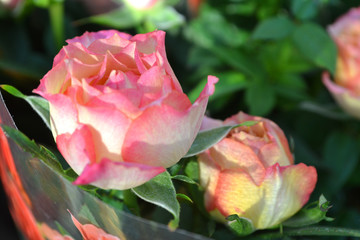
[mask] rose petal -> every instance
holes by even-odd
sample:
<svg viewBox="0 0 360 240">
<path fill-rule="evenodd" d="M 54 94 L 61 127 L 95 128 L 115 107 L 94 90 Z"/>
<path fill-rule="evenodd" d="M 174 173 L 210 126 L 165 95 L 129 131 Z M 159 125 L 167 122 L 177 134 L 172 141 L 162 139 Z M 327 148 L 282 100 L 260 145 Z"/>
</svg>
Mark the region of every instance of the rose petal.
<svg viewBox="0 0 360 240">
<path fill-rule="evenodd" d="M 136 119 L 132 123 L 125 137 L 122 153 L 125 161 L 132 162 L 145 163 L 152 166 L 162 166 L 166 168 L 176 163 L 179 159 L 185 155 L 194 140 L 199 129 L 203 118 L 209 96 L 214 92 L 214 85 L 218 79 L 214 77 L 209 77 L 208 83 L 194 104 L 186 111 L 180 112 L 168 105 L 152 106 L 148 108 Z M 142 152 L 137 150 L 142 148 Z"/>
<path fill-rule="evenodd" d="M 224 126 L 223 122 L 220 120 L 209 118 L 211 117 L 204 116 L 201 126 L 200 130 L 203 131 L 207 130 L 211 130 L 211 129 L 220 127 Z"/>
<path fill-rule="evenodd" d="M 74 184 L 79 185 L 84 185 L 91 184 L 98 187 L 105 189 L 115 189 L 122 190 L 132 188 L 140 185 L 148 181 L 159 174 L 165 171 L 165 168 L 161 167 L 153 167 L 141 164 L 136 163 L 120 162 L 114 162 L 105 158 L 100 161 L 102 162 L 87 165 L 84 170 L 74 183 Z"/>
<path fill-rule="evenodd" d="M 261 150 L 264 157 L 264 159 L 267 154 L 274 157 L 265 158 L 267 158 L 267 166 L 270 166 L 276 163 L 276 162 L 280 164 L 280 166 L 291 165 L 289 164 L 294 164 L 294 159 L 289 146 L 288 142 L 284 133 L 280 128 L 280 127 L 273 122 L 265 119 L 264 123 L 268 134 L 271 141 L 277 144 L 277 148 L 278 147 L 280 152 L 278 153 L 274 153 L 271 145 L 267 146 L 266 146 Z M 274 158 L 275 154 L 279 156 Z"/>
<path fill-rule="evenodd" d="M 339 105 L 349 114 L 357 118 L 360 118 L 360 97 L 354 95 L 348 90 L 334 83 L 330 80 L 330 76 L 329 73 L 325 72 L 323 73 L 323 77 L 322 79 L 324 84 L 328 89 Z"/>
<path fill-rule="evenodd" d="M 87 164 L 91 163 L 96 161 L 96 155 L 93 140 L 92 134 L 88 126 L 84 125 L 80 125 L 72 134 L 67 134 L 69 133 L 58 135 L 56 139 L 57 146 L 59 150 L 66 160 L 72 169 L 78 174 L 80 174 Z"/>
<path fill-rule="evenodd" d="M 89 78 L 93 76 L 97 76 L 103 64 L 102 62 L 95 64 L 89 65 L 91 64 L 85 64 L 76 59 L 67 59 L 63 61 L 67 64 L 67 67 L 68 73 L 73 77 L 80 80 L 84 78 Z"/>
<path fill-rule="evenodd" d="M 65 41 L 70 44 L 75 43 L 81 43 L 84 47 L 88 48 L 94 41 L 98 39 L 111 38 L 114 34 L 118 34 L 121 37 L 125 39 L 130 39 L 132 36 L 128 34 L 114 30 L 102 30 L 104 31 L 92 32 L 86 32 L 81 36 L 70 39 Z"/>
<path fill-rule="evenodd" d="M 77 229 L 79 230 L 84 240 L 120 240 L 118 237 L 108 234 L 103 230 L 102 229 L 95 226 L 96 225 L 88 224 L 82 224 L 72 215 L 70 211 L 69 211 L 72 220 Z"/>
<path fill-rule="evenodd" d="M 245 171 L 233 170 L 225 170 L 221 172 L 216 191 L 216 205 L 220 212 L 225 216 L 233 214 L 238 214 L 242 217 L 251 219 L 256 229 L 263 229 L 275 226 L 294 214 L 307 202 L 311 193 L 314 189 L 317 178 L 316 170 L 312 167 L 308 167 L 303 164 L 293 165 L 282 167 L 276 164 L 271 167 L 267 168 L 265 178 L 260 187 L 256 185 Z"/>
<path fill-rule="evenodd" d="M 102 55 L 108 52 L 115 54 L 119 53 L 123 48 L 127 46 L 130 42 L 128 39 L 125 39 L 120 36 L 115 32 L 111 37 L 105 38 L 96 39 L 89 45 L 87 49 L 91 52 Z"/>
<path fill-rule="evenodd" d="M 76 59 L 85 64 L 91 65 L 99 63 L 100 62 L 98 61 L 103 59 L 103 57 L 98 55 L 90 54 L 88 50 L 83 47 L 83 45 L 79 44 L 71 44 L 62 48 L 66 55 L 66 58 L 71 59 Z M 60 53 L 56 56 L 55 60 L 60 61 L 57 59 L 61 56 Z"/>
<path fill-rule="evenodd" d="M 208 151 L 205 151 L 205 152 L 199 155 L 198 158 L 199 167 L 200 183 L 206 190 L 204 195 L 205 205 L 207 211 L 212 211 L 216 207 L 214 201 L 215 193 L 220 172 L 220 168 L 212 158 Z"/>
<path fill-rule="evenodd" d="M 150 33 L 144 34 L 138 34 L 132 38 L 132 40 L 137 42 L 138 50 L 146 54 L 151 54 L 149 53 L 157 52 L 157 63 L 158 61 L 160 67 L 164 67 L 168 75 L 169 74 L 170 75 L 174 85 L 177 90 L 182 92 L 182 88 L 175 75 L 167 59 L 165 48 L 165 32 L 161 31 L 155 31 Z"/>
<path fill-rule="evenodd" d="M 59 233 L 59 232 L 55 230 L 50 228 L 46 223 L 43 223 L 39 225 L 39 229 L 41 233 L 46 239 L 55 240 L 73 240 L 73 238 L 69 236 L 65 235 L 64 236 Z"/>
<path fill-rule="evenodd" d="M 242 143 L 229 138 L 225 138 L 208 150 L 214 160 L 215 158 L 217 162 L 221 167 L 221 169 L 242 169 L 250 175 L 256 184 L 260 184 L 264 177 L 265 172 L 265 168 L 261 160 L 257 156 L 251 148 Z"/>
<path fill-rule="evenodd" d="M 67 71 L 66 66 L 64 62 L 62 62 L 53 67 L 53 69 L 46 74 L 40 81 L 40 84 L 37 89 L 33 90 L 33 92 L 38 94 L 47 99 L 49 95 L 54 94 L 61 93 L 65 91 L 67 86 L 68 86 L 68 82 L 70 78 Z"/>
<path fill-rule="evenodd" d="M 68 97 L 62 94 L 57 94 L 46 97 L 49 102 L 50 112 L 50 120 L 52 132 L 55 139 L 57 135 L 60 135 L 66 133 L 71 133 L 75 130 L 77 126 L 78 114 L 75 106 L 73 101 Z"/>
<path fill-rule="evenodd" d="M 122 161 L 121 156 L 121 150 L 126 132 L 130 125 L 131 121 L 126 115 L 119 111 L 113 106 L 102 106 L 96 105 L 100 102 L 90 102 L 85 105 L 78 105 L 79 118 L 79 122 L 86 125 L 90 128 L 93 138 L 94 146 L 96 150 L 97 161 L 105 157 L 113 160 L 114 161 Z"/>
</svg>

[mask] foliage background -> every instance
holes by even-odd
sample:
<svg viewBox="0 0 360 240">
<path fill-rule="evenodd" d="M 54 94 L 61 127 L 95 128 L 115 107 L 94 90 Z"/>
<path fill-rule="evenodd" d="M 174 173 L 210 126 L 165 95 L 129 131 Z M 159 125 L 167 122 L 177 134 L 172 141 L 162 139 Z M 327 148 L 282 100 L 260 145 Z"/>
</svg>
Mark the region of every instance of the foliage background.
<svg viewBox="0 0 360 240">
<path fill-rule="evenodd" d="M 80 35 L 85 31 L 95 31 L 103 29 L 114 28 L 133 34 L 160 29 L 167 30 L 166 46 L 168 58 L 180 82 L 193 102 L 205 83 L 206 75 L 216 75 L 220 80 L 216 87 L 216 92 L 209 101 L 208 115 L 215 118 L 224 119 L 240 111 L 269 118 L 277 123 L 283 129 L 289 140 L 296 160 L 316 167 L 319 175 L 319 181 L 310 201 L 316 200 L 322 192 L 334 205 L 328 214 L 336 220 L 329 225 L 356 228 L 360 227 L 360 166 L 359 162 L 360 122 L 346 114 L 338 107 L 321 82 L 322 71 L 334 72 L 337 51 L 333 42 L 327 34 L 326 27 L 350 9 L 359 5 L 358 1 L 322 0 L 275 0 L 263 1 L 259 0 L 187 1 L 183 0 L 159 1 L 154 7 L 146 10 L 133 10 L 120 0 L 108 1 L 73 0 L 26 0 L 17 2 L 13 9 L 0 0 L 0 83 L 11 84 L 27 94 L 37 87 L 42 76 L 51 68 L 52 60 L 66 39 Z M 6 102 L 19 129 L 33 139 L 48 146 L 54 146 L 51 135 L 36 114 L 22 101 L 3 93 Z M 8 225 L 11 221 L 8 215 L 2 215 L 0 227 L 4 231 L 16 234 Z M 1 205 L 2 211 L 7 213 L 6 201 L 3 195 Z M 197 10 L 196 3 L 201 4 Z"/>
</svg>

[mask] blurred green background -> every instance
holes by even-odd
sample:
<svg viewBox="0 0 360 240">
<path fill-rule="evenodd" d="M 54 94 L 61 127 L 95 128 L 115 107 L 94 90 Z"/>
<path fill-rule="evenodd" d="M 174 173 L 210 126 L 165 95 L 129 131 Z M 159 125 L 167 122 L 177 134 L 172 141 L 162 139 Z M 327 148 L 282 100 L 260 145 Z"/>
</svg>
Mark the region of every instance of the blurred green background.
<svg viewBox="0 0 360 240">
<path fill-rule="evenodd" d="M 206 82 L 207 75 L 214 75 L 220 78 L 214 95 L 210 98 L 207 113 L 210 117 L 224 119 L 240 111 L 269 118 L 278 124 L 284 131 L 289 141 L 297 163 L 302 162 L 316 167 L 319 175 L 318 183 L 310 201 L 318 199 L 321 192 L 333 205 L 329 215 L 336 219 L 327 225 L 360 228 L 360 166 L 359 161 L 360 121 L 344 113 L 336 104 L 322 83 L 321 76 L 323 71 L 335 72 L 337 50 L 333 41 L 328 35 L 326 27 L 351 8 L 359 6 L 359 1 L 321 0 L 221 0 L 184 0 L 154 1 L 152 6 L 143 9 L 130 5 L 136 1 L 106 0 L 0 0 L 0 84 L 11 84 L 27 95 L 37 87 L 41 78 L 52 66 L 52 60 L 66 40 L 87 32 L 113 28 L 132 34 L 148 32 L 157 29 L 166 30 L 166 48 L 169 61 L 189 98 L 194 101 Z M 52 136 L 40 119 L 25 102 L 2 92 L 9 109 L 19 129 L 38 142 L 48 146 L 54 146 Z M 9 216 L 4 214 L 0 228 L 8 231 Z M 4 195 L 1 209 L 6 213 Z"/>
</svg>

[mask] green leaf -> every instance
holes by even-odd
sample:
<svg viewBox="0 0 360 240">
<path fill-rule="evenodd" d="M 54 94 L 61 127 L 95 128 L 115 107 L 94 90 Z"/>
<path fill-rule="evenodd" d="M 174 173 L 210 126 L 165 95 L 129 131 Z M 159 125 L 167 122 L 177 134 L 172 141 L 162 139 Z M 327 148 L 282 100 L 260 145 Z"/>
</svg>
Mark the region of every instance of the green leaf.
<svg viewBox="0 0 360 240">
<path fill-rule="evenodd" d="M 251 126 L 257 123 L 256 121 L 247 121 L 243 123 L 236 125 L 224 126 L 217 128 L 212 129 L 199 132 L 194 141 L 188 152 L 184 157 L 185 158 L 193 156 L 198 154 L 204 151 L 212 146 L 217 143 L 225 137 L 233 128 L 241 126 Z"/>
<path fill-rule="evenodd" d="M 185 182 L 191 184 L 197 184 L 195 181 L 188 177 L 184 175 L 177 175 L 173 176 L 170 178 Z"/>
<path fill-rule="evenodd" d="M 166 171 L 163 173 L 158 175 L 149 181 L 142 185 L 132 189 L 133 192 L 139 197 L 145 201 L 149 202 L 163 208 L 172 214 L 174 218 L 168 225 L 171 229 L 177 229 L 179 222 L 180 210 L 180 206 L 176 198 L 176 194 L 174 186 L 171 180 L 170 174 Z"/>
<path fill-rule="evenodd" d="M 197 161 L 192 160 L 190 161 L 189 161 L 185 168 L 185 173 L 187 176 L 195 181 L 198 181 L 199 179 L 199 165 Z"/>
<path fill-rule="evenodd" d="M 227 46 L 231 48 L 239 46 L 243 44 L 248 37 L 247 32 L 243 31 L 227 20 L 217 9 L 213 8 L 206 4 L 204 4 L 201 9 L 201 12 L 197 18 L 190 22 L 188 26 L 185 30 L 185 35 L 190 41 L 194 42 L 198 45 L 207 48 L 212 48 L 219 45 Z"/>
<path fill-rule="evenodd" d="M 50 125 L 50 121 L 49 104 L 47 100 L 41 97 L 35 96 L 27 96 L 23 94 L 18 90 L 16 88 L 9 85 L 0 85 L 0 87 L 6 91 L 14 96 L 22 99 L 29 103 L 30 105 L 41 118 L 49 129 L 51 129 Z"/>
<path fill-rule="evenodd" d="M 228 220 L 228 223 L 227 223 L 229 227 L 236 235 L 241 236 L 246 236 L 250 234 L 255 231 L 253 224 L 250 220 L 246 218 L 240 217 L 236 214 L 234 214 L 227 217 L 226 220 Z"/>
<path fill-rule="evenodd" d="M 239 49 L 235 51 L 233 48 L 227 47 L 215 46 L 211 48 L 210 47 L 209 51 L 213 52 L 216 56 L 230 66 L 252 78 L 262 78 L 266 76 L 266 73 L 264 67 L 254 55 L 246 52 Z"/>
<path fill-rule="evenodd" d="M 193 203 L 193 200 L 192 202 L 191 198 L 184 194 L 178 193 L 175 195 L 179 198 L 181 198 L 186 200 L 190 202 L 191 203 Z"/>
<path fill-rule="evenodd" d="M 51 2 L 51 0 L 32 0 L 35 6 L 42 8 L 46 8 L 49 7 L 49 6 Z"/>
<path fill-rule="evenodd" d="M 251 115 L 256 115 L 263 116 L 267 114 L 274 108 L 276 101 L 276 97 L 274 89 L 270 84 L 264 81 L 254 81 L 250 84 L 249 84 L 248 88 L 245 94 L 245 100 L 248 106 L 250 111 L 249 111 Z"/>
<path fill-rule="evenodd" d="M 324 146 L 323 153 L 323 162 L 328 166 L 328 170 L 325 181 L 323 181 L 321 186 L 325 194 L 329 196 L 338 192 L 344 185 L 347 180 L 351 175 L 359 161 L 359 157 L 360 153 L 358 143 L 355 138 L 345 133 L 341 132 L 332 132 L 327 138 Z"/>
<path fill-rule="evenodd" d="M 72 171 L 71 174 L 67 174 L 67 171 L 64 171 L 59 161 L 53 153 L 49 150 L 42 146 L 37 145 L 33 140 L 31 140 L 25 135 L 16 129 L 5 125 L 1 124 L 1 127 L 7 136 L 13 140 L 21 148 L 26 152 L 30 153 L 32 156 L 41 160 L 53 170 L 61 175 L 70 181 L 74 181 L 75 179 Z"/>
<path fill-rule="evenodd" d="M 311 0 L 293 0 L 289 3 L 291 3 L 291 10 L 292 12 L 296 17 L 297 18 L 301 20 L 308 20 L 316 16 L 319 4 L 319 1 Z"/>
<path fill-rule="evenodd" d="M 304 56 L 311 62 L 316 65 L 320 67 L 324 67 L 332 73 L 334 73 L 336 64 L 337 50 L 336 46 L 332 40 L 325 31 L 325 30 L 318 25 L 313 23 L 307 23 L 301 25 L 297 27 L 293 35 L 293 41 L 295 45 Z"/>
<path fill-rule="evenodd" d="M 167 6 L 168 7 L 163 7 L 161 8 L 157 11 L 147 15 L 148 21 L 155 25 L 156 28 L 162 30 L 166 30 L 171 29 L 177 27 L 181 25 L 185 22 L 185 20 L 184 16 L 178 13 L 173 7 Z"/>
<path fill-rule="evenodd" d="M 216 90 L 213 95 L 209 98 L 209 102 L 211 102 L 230 94 L 245 88 L 247 86 L 247 82 L 245 77 L 242 73 L 235 71 L 237 72 L 230 72 L 215 74 L 220 80 L 216 85 Z M 189 98 L 193 103 L 200 94 L 204 87 L 207 82 L 207 80 L 203 80 L 188 94 Z"/>
<path fill-rule="evenodd" d="M 141 22 L 143 17 L 142 13 L 139 11 L 131 11 L 131 9 L 126 7 L 121 7 L 119 8 L 114 10 L 108 13 L 92 16 L 88 18 L 81 19 L 76 22 L 78 24 L 95 23 L 97 24 L 119 29 L 130 28 L 135 26 Z"/>
<path fill-rule="evenodd" d="M 260 23 L 255 29 L 252 36 L 253 39 L 269 40 L 273 40 L 282 39 L 288 36 L 294 29 L 294 25 L 290 19 L 288 17 L 284 16 L 279 16 L 271 18 L 270 18 L 260 22 Z"/>
<path fill-rule="evenodd" d="M 323 195 L 321 195 L 318 201 L 312 203 L 302 209 L 295 215 L 281 224 L 283 224 L 283 226 L 290 227 L 302 227 L 310 225 L 315 224 L 323 220 L 330 221 L 334 220 L 333 219 L 326 216 L 326 214 L 328 210 L 331 206 L 329 201 L 327 201 Z"/>
</svg>

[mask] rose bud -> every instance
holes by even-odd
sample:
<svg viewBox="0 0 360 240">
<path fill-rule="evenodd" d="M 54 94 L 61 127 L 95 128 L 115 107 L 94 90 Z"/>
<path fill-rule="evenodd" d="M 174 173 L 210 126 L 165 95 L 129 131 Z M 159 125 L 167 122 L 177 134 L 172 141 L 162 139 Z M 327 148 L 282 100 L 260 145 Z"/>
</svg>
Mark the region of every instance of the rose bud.
<svg viewBox="0 0 360 240">
<path fill-rule="evenodd" d="M 165 32 L 157 31 L 133 36 L 113 30 L 107 30 L 85 34 L 67 41 L 68 45 L 62 48 L 54 60 L 53 67 L 42 79 L 40 85 L 34 92 L 39 94 L 49 101 L 52 132 L 58 147 L 67 162 L 79 176 L 74 184 L 91 184 L 106 189 L 126 189 L 139 186 L 178 162 L 188 151 L 200 127 L 209 97 L 214 91 L 214 85 L 217 81 L 217 77 L 209 76 L 207 84 L 193 105 L 183 91 L 167 60 L 165 49 Z"/>
<path fill-rule="evenodd" d="M 333 83 L 330 79 L 329 73 L 323 73 L 323 82 L 338 103 L 346 112 L 355 117 L 360 118 L 360 68 L 359 70 L 360 62 L 360 8 L 355 8 L 350 10 L 347 14 L 338 19 L 334 24 L 328 27 L 328 32 L 335 42 L 338 49 L 338 54 L 335 74 Z"/>
<path fill-rule="evenodd" d="M 315 168 L 301 163 L 294 166 L 294 161 L 285 136 L 281 129 L 272 121 L 259 117 L 254 117 L 241 112 L 236 115 L 227 119 L 223 122 L 205 118 L 203 126 L 210 128 L 217 126 L 238 124 L 247 121 L 259 121 L 251 126 L 241 126 L 234 129 L 223 139 L 218 143 L 198 156 L 200 175 L 200 184 L 205 190 L 205 206 L 208 212 L 218 221 L 225 222 L 225 218 L 230 215 L 235 214 L 250 220 L 255 229 L 264 229 L 276 226 L 296 213 L 308 200 L 315 186 L 317 179 L 317 174 Z"/>
</svg>

